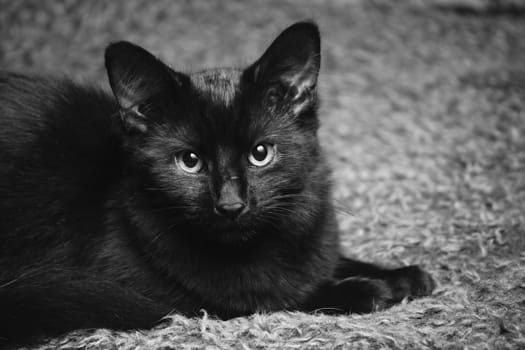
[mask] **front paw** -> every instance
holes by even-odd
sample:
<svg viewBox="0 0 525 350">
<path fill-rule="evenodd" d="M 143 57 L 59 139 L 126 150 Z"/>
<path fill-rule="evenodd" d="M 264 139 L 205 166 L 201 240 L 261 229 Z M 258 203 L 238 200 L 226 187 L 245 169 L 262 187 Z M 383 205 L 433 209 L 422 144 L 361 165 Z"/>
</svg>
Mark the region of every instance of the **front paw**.
<svg viewBox="0 0 525 350">
<path fill-rule="evenodd" d="M 436 284 L 430 274 L 426 272 L 416 265 L 412 265 L 410 266 L 404 267 L 393 270 L 386 280 L 392 291 L 394 299 L 399 301 L 406 297 L 417 297 L 430 295 L 435 288 Z"/>
</svg>

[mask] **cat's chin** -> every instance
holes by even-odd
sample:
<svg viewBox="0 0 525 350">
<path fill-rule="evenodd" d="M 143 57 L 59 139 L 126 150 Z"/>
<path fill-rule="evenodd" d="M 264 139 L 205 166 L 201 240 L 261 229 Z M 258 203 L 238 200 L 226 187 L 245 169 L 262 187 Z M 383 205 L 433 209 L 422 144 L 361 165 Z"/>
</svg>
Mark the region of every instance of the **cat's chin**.
<svg viewBox="0 0 525 350">
<path fill-rule="evenodd" d="M 217 220 L 212 223 L 209 223 L 203 230 L 207 238 L 213 241 L 225 243 L 239 243 L 246 242 L 257 236 L 257 229 L 243 220 Z"/>
</svg>

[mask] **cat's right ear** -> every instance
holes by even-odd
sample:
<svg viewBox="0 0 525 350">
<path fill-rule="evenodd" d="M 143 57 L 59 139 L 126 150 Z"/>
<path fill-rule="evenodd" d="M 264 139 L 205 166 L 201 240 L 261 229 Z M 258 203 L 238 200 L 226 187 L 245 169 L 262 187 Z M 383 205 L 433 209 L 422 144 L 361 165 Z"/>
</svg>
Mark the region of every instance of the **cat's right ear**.
<svg viewBox="0 0 525 350">
<path fill-rule="evenodd" d="M 154 103 L 155 99 L 160 99 L 164 96 L 174 96 L 177 90 L 180 90 L 189 78 L 184 74 L 175 72 L 149 52 L 137 45 L 124 41 L 109 44 L 105 52 L 105 63 L 111 88 L 121 108 L 120 112 L 122 120 L 126 129 L 141 132 L 146 132 L 151 121 L 148 115 L 148 108 Z"/>
</svg>

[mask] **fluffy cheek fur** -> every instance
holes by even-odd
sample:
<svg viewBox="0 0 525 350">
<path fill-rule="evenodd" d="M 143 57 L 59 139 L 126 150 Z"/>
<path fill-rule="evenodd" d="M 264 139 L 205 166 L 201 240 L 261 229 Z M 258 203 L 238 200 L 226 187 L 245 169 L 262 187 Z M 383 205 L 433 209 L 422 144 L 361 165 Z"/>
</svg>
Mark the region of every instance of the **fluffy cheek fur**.
<svg viewBox="0 0 525 350">
<path fill-rule="evenodd" d="M 264 210 L 266 206 L 271 206 L 293 202 L 301 199 L 300 195 L 303 191 L 305 186 L 305 180 L 310 174 L 315 167 L 318 159 L 316 150 L 310 146 L 310 142 L 316 142 L 315 139 L 299 135 L 289 139 L 282 137 L 275 140 L 276 148 L 276 160 L 266 168 L 254 169 L 249 169 L 247 176 L 250 196 L 256 207 L 261 210 Z"/>
<path fill-rule="evenodd" d="M 171 213 L 175 217 L 182 217 L 186 219 L 202 217 L 204 213 L 212 212 L 213 207 L 212 197 L 209 191 L 209 181 L 205 172 L 194 174 L 185 173 L 176 163 L 176 154 L 180 150 L 180 146 L 174 144 L 173 139 L 165 135 L 155 134 L 149 136 L 141 148 L 137 149 L 135 153 L 138 155 L 136 165 L 145 169 L 143 184 L 141 189 L 149 197 L 157 199 L 153 202 L 157 209 L 165 214 Z"/>
</svg>

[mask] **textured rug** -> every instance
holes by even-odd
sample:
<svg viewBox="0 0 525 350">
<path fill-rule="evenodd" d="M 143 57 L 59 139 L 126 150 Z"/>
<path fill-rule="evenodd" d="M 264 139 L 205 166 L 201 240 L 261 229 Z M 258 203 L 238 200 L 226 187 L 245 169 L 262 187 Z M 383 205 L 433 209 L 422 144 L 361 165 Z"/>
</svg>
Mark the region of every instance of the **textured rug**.
<svg viewBox="0 0 525 350">
<path fill-rule="evenodd" d="M 201 318 L 187 318 L 175 315 L 154 330 L 123 332 L 103 330 L 83 330 L 48 340 L 34 349 L 76 348 L 99 349 L 230 349 L 525 349 L 525 3 L 518 1 L 359 1 L 355 0 L 313 1 L 288 0 L 260 1 L 53 1 L 0 0 L 0 69 L 65 75 L 107 86 L 103 65 L 103 49 L 110 41 L 129 39 L 151 50 L 178 69 L 187 71 L 214 66 L 243 65 L 253 61 L 281 30 L 296 20 L 310 18 L 319 22 L 323 39 L 322 71 L 320 78 L 322 129 L 319 133 L 334 170 L 335 194 L 340 208 L 339 221 L 344 248 L 349 256 L 392 265 L 421 264 L 436 277 L 439 286 L 433 295 L 368 315 L 333 316 L 278 312 L 218 322 L 203 311 Z"/>
</svg>

